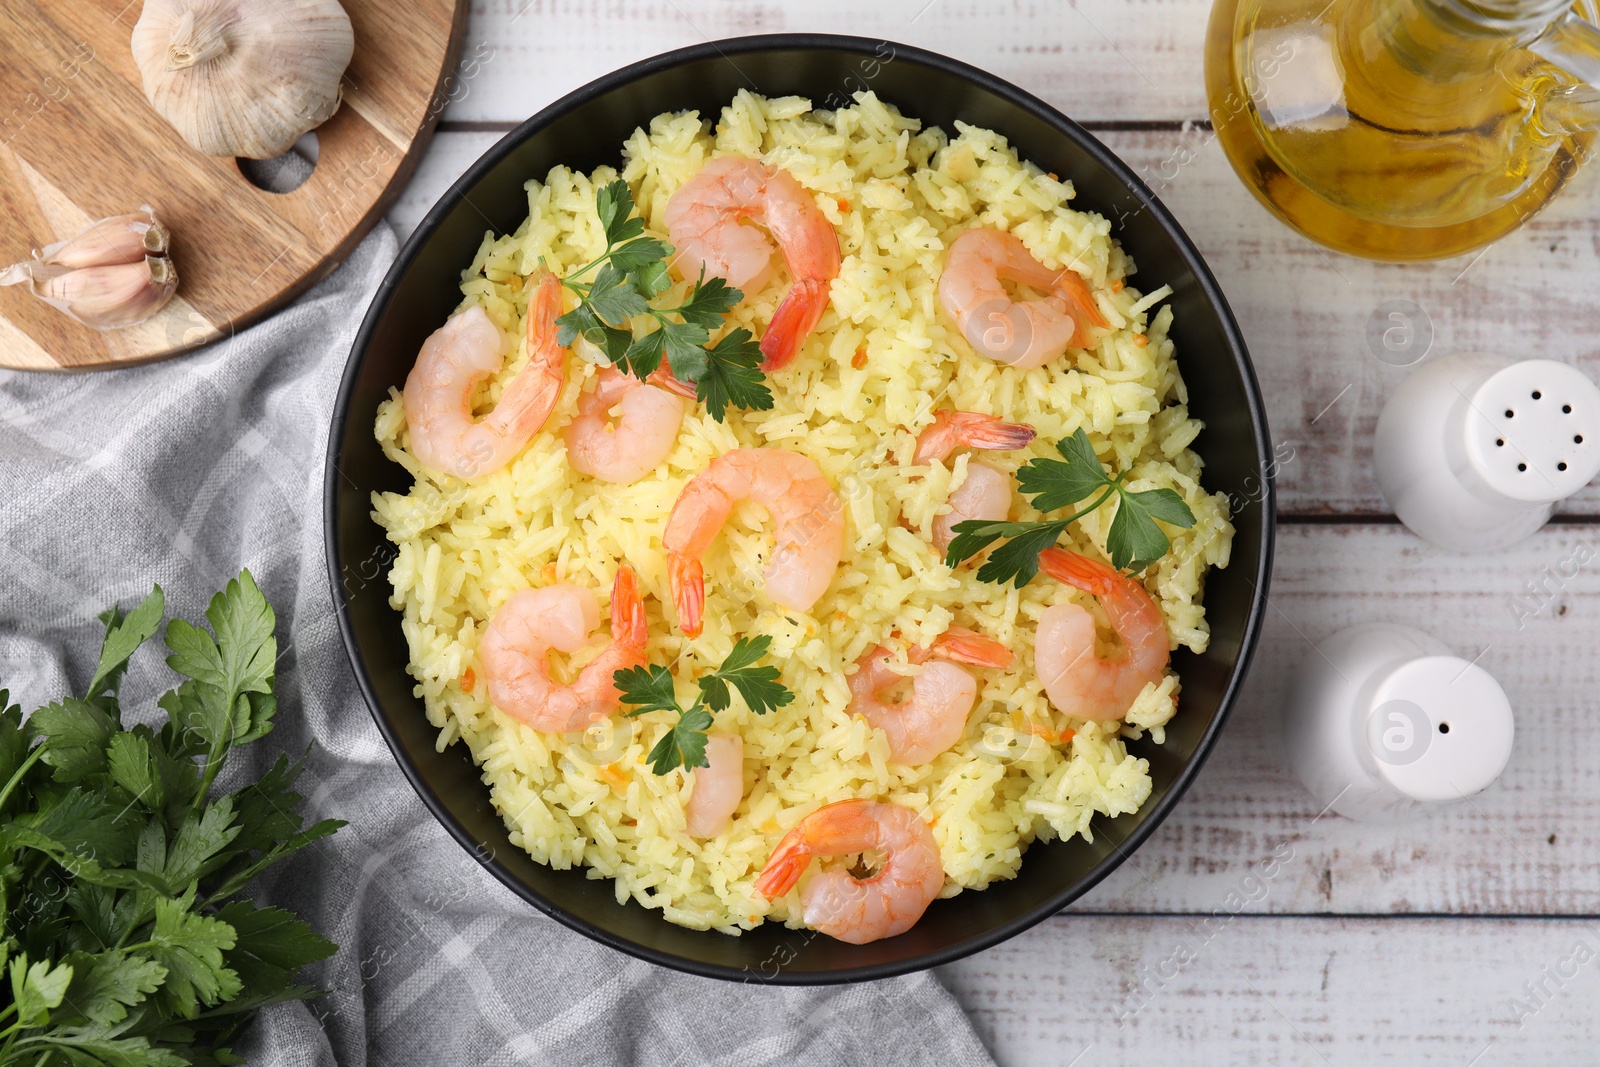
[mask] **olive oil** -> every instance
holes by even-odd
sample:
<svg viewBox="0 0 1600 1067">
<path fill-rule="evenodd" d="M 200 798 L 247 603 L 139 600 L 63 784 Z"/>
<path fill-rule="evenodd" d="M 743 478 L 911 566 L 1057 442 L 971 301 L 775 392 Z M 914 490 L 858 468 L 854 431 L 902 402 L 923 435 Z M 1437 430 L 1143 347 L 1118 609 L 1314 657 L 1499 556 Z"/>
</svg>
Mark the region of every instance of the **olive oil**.
<svg viewBox="0 0 1600 1067">
<path fill-rule="evenodd" d="M 1220 0 L 1212 10 L 1206 46 L 1206 75 L 1212 122 L 1231 163 L 1253 193 L 1281 220 L 1311 239 L 1349 254 L 1384 260 L 1421 260 L 1458 255 L 1494 241 L 1520 225 L 1561 190 L 1587 156 L 1600 115 L 1594 92 L 1525 46 L 1545 30 L 1511 0 L 1498 5 L 1514 12 L 1501 20 L 1455 0 Z"/>
</svg>

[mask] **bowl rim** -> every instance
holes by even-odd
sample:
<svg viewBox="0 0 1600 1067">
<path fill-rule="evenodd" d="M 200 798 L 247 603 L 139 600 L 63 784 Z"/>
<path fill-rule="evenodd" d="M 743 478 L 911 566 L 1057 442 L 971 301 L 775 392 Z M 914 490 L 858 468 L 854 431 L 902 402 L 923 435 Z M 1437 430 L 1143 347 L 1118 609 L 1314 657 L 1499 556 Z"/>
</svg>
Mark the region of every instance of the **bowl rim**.
<svg viewBox="0 0 1600 1067">
<path fill-rule="evenodd" d="M 494 143 L 441 195 L 409 236 L 373 296 L 353 342 L 334 402 L 324 466 L 324 545 L 330 588 L 341 640 L 366 706 L 397 764 L 432 815 L 461 846 L 507 888 L 557 922 L 604 945 L 653 964 L 703 977 L 781 985 L 816 985 L 888 978 L 950 963 L 999 944 L 1040 923 L 1089 891 L 1126 860 L 1159 826 L 1182 799 L 1209 756 L 1235 704 L 1257 649 L 1267 604 L 1275 547 L 1276 487 L 1267 453 L 1271 440 L 1260 389 L 1241 330 L 1218 283 L 1186 232 L 1139 176 L 1085 128 L 1033 94 L 961 60 L 883 38 L 817 33 L 776 33 L 710 40 L 658 54 L 607 73 L 548 104 Z M 1261 491 L 1260 557 L 1251 580 L 1254 591 L 1241 636 L 1239 658 L 1219 699 L 1217 710 L 1176 779 L 1135 828 L 1081 878 L 1060 890 L 1047 902 L 984 933 L 946 947 L 898 961 L 822 971 L 757 973 L 697 961 L 618 937 L 553 904 L 517 878 L 463 826 L 424 779 L 385 714 L 357 644 L 344 585 L 339 540 L 340 459 L 355 383 L 393 293 L 435 230 L 478 181 L 529 138 L 573 108 L 658 71 L 692 62 L 771 50 L 832 51 L 875 57 L 887 45 L 893 54 L 962 78 L 1035 116 L 1071 140 L 1115 176 L 1170 237 L 1218 318 L 1244 389 L 1248 416 L 1254 432 Z"/>
</svg>

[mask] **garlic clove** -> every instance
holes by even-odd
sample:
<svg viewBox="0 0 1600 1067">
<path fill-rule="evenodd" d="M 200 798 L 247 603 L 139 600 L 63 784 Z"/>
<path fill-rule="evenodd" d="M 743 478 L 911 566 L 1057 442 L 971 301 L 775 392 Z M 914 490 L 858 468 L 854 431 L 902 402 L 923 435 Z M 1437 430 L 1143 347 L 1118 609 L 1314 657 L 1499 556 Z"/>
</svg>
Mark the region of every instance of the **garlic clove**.
<svg viewBox="0 0 1600 1067">
<path fill-rule="evenodd" d="M 146 0 L 132 35 L 132 49 L 148 100 L 195 149 L 210 155 L 268 159 L 285 153 L 300 136 L 330 118 L 340 105 L 340 81 L 353 53 L 354 37 L 348 16 L 336 0 Z"/>
<path fill-rule="evenodd" d="M 36 258 L 44 263 L 70 268 L 135 263 L 140 262 L 148 255 L 161 256 L 168 250 L 169 238 L 167 230 L 156 220 L 152 209 L 147 204 L 138 212 L 106 218 L 92 224 L 73 237 L 50 245 L 37 254 Z"/>
<path fill-rule="evenodd" d="M 86 267 L 57 272 L 53 271 L 32 277 L 30 287 L 34 295 L 83 323 L 97 329 L 112 329 L 133 325 L 151 317 L 168 302 L 176 289 L 177 275 L 171 260 L 165 257 L 148 256 L 139 262 Z"/>
<path fill-rule="evenodd" d="M 169 232 L 156 220 L 153 210 L 146 204 L 138 212 L 102 219 L 72 237 L 47 246 L 32 259 L 0 269 L 0 286 L 27 284 L 32 294 L 87 325 L 101 330 L 137 324 L 154 315 L 172 297 L 178 282 L 173 261 L 165 255 L 169 242 Z"/>
<path fill-rule="evenodd" d="M 65 273 L 71 269 L 57 264 L 45 264 L 36 259 L 19 262 L 0 270 L 0 286 L 7 286 L 23 284 L 35 285 Z"/>
</svg>

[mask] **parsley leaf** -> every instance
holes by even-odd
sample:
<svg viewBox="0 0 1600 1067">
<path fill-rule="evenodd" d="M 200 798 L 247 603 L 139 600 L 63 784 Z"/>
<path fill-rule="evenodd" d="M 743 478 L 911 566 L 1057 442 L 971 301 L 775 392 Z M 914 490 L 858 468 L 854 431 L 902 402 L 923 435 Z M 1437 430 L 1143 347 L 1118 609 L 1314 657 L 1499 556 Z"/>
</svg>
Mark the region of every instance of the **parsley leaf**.
<svg viewBox="0 0 1600 1067">
<path fill-rule="evenodd" d="M 719 669 L 697 680 L 702 701 L 714 711 L 722 711 L 730 705 L 731 697 L 728 688 L 730 684 L 738 691 L 753 712 L 763 714 L 793 701 L 795 695 L 779 683 L 780 672 L 777 667 L 753 665 L 770 649 L 771 637 L 764 635 L 753 639 L 740 637 Z"/>
<path fill-rule="evenodd" d="M 156 766 L 148 736 L 142 733 L 128 732 L 112 735 L 107 746 L 107 768 L 112 780 L 123 789 L 135 800 L 151 810 L 160 810 L 165 804 L 166 784 Z"/>
<path fill-rule="evenodd" d="M 156 900 L 154 923 L 149 939 L 138 946 L 167 969 L 166 981 L 156 995 L 180 1018 L 194 1018 L 201 1003 L 208 1007 L 233 998 L 241 991 L 242 985 L 236 973 L 226 966 L 221 950 L 234 948 L 235 935 L 232 927 L 219 919 L 191 911 L 192 896 Z"/>
<path fill-rule="evenodd" d="M 681 711 L 676 698 L 674 681 L 669 669 L 657 663 L 643 666 L 622 669 L 614 672 L 613 682 L 620 692 L 622 703 L 639 705 L 626 714 L 631 717 L 659 710 Z"/>
<path fill-rule="evenodd" d="M 672 245 L 658 239 L 641 237 L 617 248 L 609 254 L 609 265 L 625 273 L 632 273 L 645 270 L 658 263 L 665 269 L 664 260 L 673 253 Z"/>
<path fill-rule="evenodd" d="M 109 690 L 115 692 L 129 658 L 159 628 L 165 605 L 163 590 L 158 584 L 137 608 L 124 617 L 114 607 L 100 616 L 107 628 L 96 671 L 88 687 L 86 696 L 95 697 Z"/>
<path fill-rule="evenodd" d="M 47 1020 L 51 1011 L 61 1004 L 73 976 L 73 968 L 67 965 L 52 966 L 50 960 L 41 960 L 30 964 L 25 953 L 10 960 L 9 969 L 13 998 L 17 1011 L 17 1022 L 26 1027 L 39 1026 Z"/>
<path fill-rule="evenodd" d="M 684 303 L 675 309 L 685 321 L 697 324 L 709 330 L 719 327 L 725 317 L 743 297 L 742 291 L 732 287 L 721 277 L 706 279 L 702 268 L 701 276 L 694 289 Z"/>
<path fill-rule="evenodd" d="M 648 377 L 665 363 L 677 379 L 695 385 L 696 395 L 714 419 L 724 422 L 729 405 L 750 410 L 768 410 L 774 404 L 759 367 L 764 358 L 748 330 L 736 328 L 712 345 L 709 339 L 744 295 L 722 278 L 700 276 L 679 307 L 658 309 L 648 303 L 670 287 L 667 261 L 674 251 L 670 243 L 643 235 L 643 221 L 633 215 L 634 205 L 627 184 L 618 179 L 596 192 L 596 210 L 608 242 L 603 255 L 563 277 L 562 284 L 579 296 L 579 306 L 557 318 L 559 345 L 569 345 L 580 335 L 601 349 L 612 364 L 640 379 Z M 640 317 L 654 318 L 658 327 L 635 339 L 629 322 Z M 598 267 L 592 282 L 579 280 Z"/>
<path fill-rule="evenodd" d="M 946 552 L 946 564 L 953 567 L 985 550 L 1003 537 L 1010 540 L 994 550 L 976 574 L 980 580 L 1002 584 L 1009 582 L 1021 589 L 1037 572 L 1039 553 L 1055 544 L 1071 523 L 1093 512 L 1115 495 L 1118 506 L 1107 536 L 1107 547 L 1114 567 L 1136 573 L 1162 558 L 1171 547 L 1170 537 L 1157 525 L 1157 520 L 1181 528 L 1191 528 L 1197 520 L 1177 492 L 1167 488 L 1135 492 L 1123 488 L 1128 472 L 1109 477 L 1082 428 L 1056 445 L 1062 461 L 1037 457 L 1018 469 L 1018 490 L 1031 497 L 1033 506 L 1041 512 L 1059 510 L 1093 497 L 1090 502 L 1065 518 L 1031 522 L 997 522 L 968 519 L 953 525 L 954 536 Z"/>
<path fill-rule="evenodd" d="M 777 667 L 755 665 L 771 646 L 771 636 L 739 639 L 719 668 L 698 679 L 699 699 L 686 711 L 677 700 L 675 682 L 669 668 L 657 664 L 621 669 L 613 673 L 613 682 L 620 693 L 620 702 L 636 706 L 626 714 L 631 717 L 657 711 L 676 712 L 678 717 L 671 728 L 654 745 L 647 756 L 654 774 L 664 774 L 679 766 L 687 770 L 710 765 L 705 753 L 708 731 L 714 721 L 712 712 L 726 709 L 731 703 L 730 685 L 739 692 L 753 712 L 762 714 L 792 702 L 795 695 L 778 682 L 779 674 Z"/>
<path fill-rule="evenodd" d="M 191 731 L 208 756 L 202 782 L 201 796 L 214 779 L 229 748 L 259 738 L 269 730 L 275 703 L 269 686 L 277 657 L 273 613 L 247 569 L 214 596 L 206 612 L 216 638 L 181 619 L 173 619 L 167 626 L 168 665 L 191 679 L 158 702 L 167 709 L 179 731 Z"/>
<path fill-rule="evenodd" d="M 1033 506 L 1041 512 L 1056 510 L 1078 502 L 1107 487 L 1108 481 L 1086 433 L 1080 428 L 1070 437 L 1058 442 L 1057 449 L 1066 462 L 1044 459 L 1033 460 L 1018 470 L 1018 487 L 1021 492 L 1034 497 Z"/>
<path fill-rule="evenodd" d="M 115 720 L 95 704 L 70 697 L 34 711 L 30 722 L 45 738 L 42 754 L 43 761 L 52 767 L 54 780 L 63 784 L 82 781 L 103 772 L 107 765 L 107 744 L 119 728 Z"/>
<path fill-rule="evenodd" d="M 1150 517 L 1181 528 L 1191 528 L 1196 520 L 1190 508 L 1174 490 L 1167 488 L 1135 492 L 1124 491 L 1122 495 L 1125 502 L 1133 501 L 1139 510 Z"/>
<path fill-rule="evenodd" d="M 681 372 L 696 385 L 696 399 L 704 403 L 713 418 L 721 422 L 728 404 L 751 410 L 768 410 L 774 406 L 773 395 L 763 383 L 759 366 L 764 357 L 752 334 L 742 328 L 736 328 L 711 347 L 696 350 L 703 358 L 686 362 Z M 679 363 L 674 362 L 674 371 L 680 371 Z"/>
<path fill-rule="evenodd" d="M 331 956 L 337 948 L 334 944 L 317 934 L 304 922 L 285 910 L 274 907 L 255 908 L 249 901 L 232 901 L 219 911 L 217 917 L 234 929 L 236 937 L 235 952 L 247 952 L 261 961 L 291 973 L 306 965 Z"/>
<path fill-rule="evenodd" d="M 712 714 L 699 704 L 681 714 L 678 720 L 650 751 L 647 757 L 654 773 L 662 775 L 680 766 L 686 769 L 710 766 L 705 753 L 708 737 L 707 732 L 713 721 Z"/>
<path fill-rule="evenodd" d="M 632 318 L 650 311 L 649 305 L 635 289 L 624 273 L 609 261 L 603 265 L 586 295 L 586 304 L 602 322 L 619 328 Z"/>
<path fill-rule="evenodd" d="M 643 233 L 643 221 L 634 217 L 634 204 L 631 191 L 626 182 L 617 179 L 597 191 L 597 212 L 605 231 L 608 245 L 617 245 Z"/>
<path fill-rule="evenodd" d="M 72 1013 L 95 1026 L 109 1028 L 125 1020 L 130 1007 L 136 1006 L 159 987 L 166 977 L 166 969 L 155 960 L 114 950 L 102 953 L 74 952 L 63 958 L 63 963 L 72 967 L 72 980 L 64 999 Z M 72 1019 L 57 1019 L 64 1024 Z"/>
<path fill-rule="evenodd" d="M 671 281 L 667 265 L 664 258 L 653 262 L 647 263 L 629 271 L 628 276 L 639 293 L 648 300 L 656 297 L 671 287 Z M 665 254 L 670 256 L 670 246 L 665 246 L 668 250 Z"/>
<path fill-rule="evenodd" d="M 241 1062 L 226 1046 L 254 1011 L 267 1005 L 317 993 L 292 981 L 298 968 L 334 949 L 288 912 L 257 908 L 237 895 L 262 867 L 343 825 L 330 819 L 304 829 L 292 783 L 300 767 L 281 757 L 260 779 L 226 794 L 210 790 L 228 752 L 269 732 L 276 706 L 272 691 L 277 656 L 274 613 L 247 571 L 210 600 L 207 629 L 176 619 L 167 625 L 168 663 L 186 677 L 156 703 L 168 712 L 165 725 L 123 727 L 117 686 L 131 657 L 161 629 L 164 596 L 159 588 L 124 617 L 115 607 L 101 616 L 107 630 L 88 692 L 37 709 L 27 721 L 0 690 L 0 895 L 7 921 L 0 948 L 12 1004 L 0 1061 L 167 1067 Z"/>
<path fill-rule="evenodd" d="M 1013 523 L 1026 528 L 1012 536 L 1008 542 L 995 550 L 978 571 L 978 580 L 1000 584 L 1011 582 L 1017 589 L 1025 586 L 1038 571 L 1038 557 L 1043 550 L 1055 544 L 1068 525 L 1063 522 Z"/>
<path fill-rule="evenodd" d="M 578 307 L 557 317 L 555 321 L 558 328 L 557 341 L 560 346 L 568 346 L 580 335 L 594 343 L 599 343 L 595 339 L 605 327 L 591 307 L 585 303 L 581 303 Z"/>
<path fill-rule="evenodd" d="M 1120 570 L 1141 571 L 1164 556 L 1170 547 L 1170 539 L 1156 524 L 1157 519 L 1182 528 L 1192 527 L 1195 519 L 1190 509 L 1172 489 L 1162 488 L 1135 493 L 1124 491 L 1119 489 L 1121 498 L 1107 538 L 1113 565 Z"/>
<path fill-rule="evenodd" d="M 629 373 L 642 379 L 655 372 L 665 359 L 677 374 L 701 357 L 702 351 L 700 346 L 709 338 L 704 328 L 692 323 L 681 323 L 663 320 L 659 328 L 634 341 L 618 364 Z"/>
</svg>

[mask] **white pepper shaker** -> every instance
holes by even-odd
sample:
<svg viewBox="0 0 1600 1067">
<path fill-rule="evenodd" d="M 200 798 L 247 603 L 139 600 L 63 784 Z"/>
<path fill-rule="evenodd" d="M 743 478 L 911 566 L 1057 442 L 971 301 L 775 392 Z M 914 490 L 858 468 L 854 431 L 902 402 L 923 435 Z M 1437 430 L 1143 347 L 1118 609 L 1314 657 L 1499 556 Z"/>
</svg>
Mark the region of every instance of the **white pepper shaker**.
<svg viewBox="0 0 1600 1067">
<path fill-rule="evenodd" d="M 1363 821 L 1398 821 L 1434 806 L 1459 801 L 1483 790 L 1499 776 L 1509 759 L 1514 737 L 1513 713 L 1503 690 L 1486 669 L 1451 654 L 1441 642 L 1422 632 L 1393 624 L 1367 624 L 1345 629 L 1320 642 L 1303 663 L 1283 711 L 1284 738 L 1290 763 L 1308 789 L 1329 810 Z"/>
<path fill-rule="evenodd" d="M 1396 389 L 1379 418 L 1374 443 L 1374 464 L 1381 490 L 1400 520 L 1423 539 L 1456 551 L 1491 551 L 1518 542 L 1544 526 L 1556 504 L 1579 490 L 1600 473 L 1600 389 L 1577 368 L 1549 359 L 1522 361 L 1473 352 L 1425 362 Z"/>
</svg>

